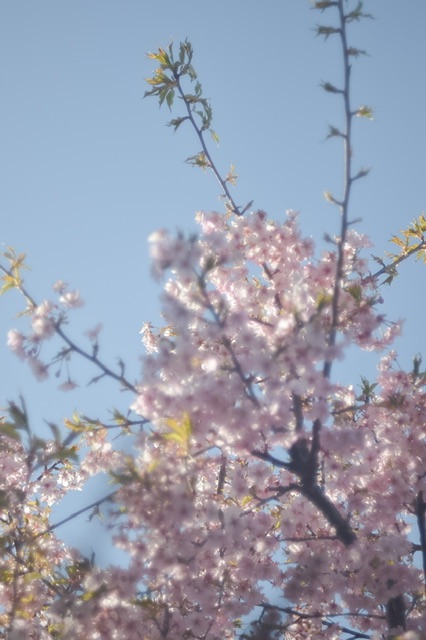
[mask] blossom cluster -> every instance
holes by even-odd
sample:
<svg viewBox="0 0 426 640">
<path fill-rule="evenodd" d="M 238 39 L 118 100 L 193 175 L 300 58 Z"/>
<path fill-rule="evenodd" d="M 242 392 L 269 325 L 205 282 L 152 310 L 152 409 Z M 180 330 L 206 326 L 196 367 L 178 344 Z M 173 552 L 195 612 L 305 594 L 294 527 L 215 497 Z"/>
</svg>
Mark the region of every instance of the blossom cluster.
<svg viewBox="0 0 426 640">
<path fill-rule="evenodd" d="M 78 290 L 68 290 L 68 284 L 59 280 L 53 287 L 58 296 L 58 302 L 54 303 L 50 300 L 44 300 L 41 304 L 35 305 L 31 300 L 28 311 L 31 316 L 31 329 L 26 335 L 16 329 L 11 329 L 8 333 L 8 346 L 16 355 L 20 359 L 27 362 L 34 376 L 40 381 L 46 380 L 49 376 L 49 368 L 52 363 L 42 360 L 41 353 L 44 342 L 51 339 L 59 327 L 66 322 L 67 318 L 66 314 L 68 310 L 81 307 L 84 303 Z M 77 384 L 69 379 L 60 386 L 65 391 L 72 390 Z M 55 359 L 55 362 L 67 357 L 64 353 L 62 358 Z"/>
<path fill-rule="evenodd" d="M 163 296 L 164 328 L 157 330 L 147 322 L 141 331 L 147 352 L 132 409 L 150 425 L 136 434 L 131 455 L 113 451 L 101 432 L 86 433 L 85 444 L 89 452 L 81 466 L 82 474 L 108 472 L 119 485 L 107 522 L 116 546 L 128 553 L 129 566 L 100 569 L 91 565 L 75 569 L 76 586 L 67 593 L 38 577 L 32 581 L 44 589 L 41 597 L 34 591 L 34 617 L 23 620 L 35 637 L 161 640 L 247 638 L 255 616 L 270 620 L 267 638 L 332 640 L 346 637 L 379 639 L 425 637 L 426 613 L 422 603 L 423 577 L 415 556 L 421 549 L 416 521 L 426 490 L 425 396 L 423 376 L 399 370 L 394 351 L 386 351 L 400 331 L 399 323 L 388 323 L 381 309 L 382 297 L 361 250 L 369 246 L 368 238 L 351 230 L 346 238 L 336 296 L 338 241 L 318 257 L 311 239 L 302 236 L 294 211 L 277 223 L 261 211 L 238 217 L 199 213 L 199 237 L 172 236 L 163 230 L 151 238 L 154 276 L 160 278 L 169 273 Z M 331 365 L 352 346 L 380 352 L 376 385 L 361 393 L 333 379 Z M 51 309 L 47 306 L 32 315 L 32 331 L 49 338 Z M 26 462 L 18 456 L 12 477 L 21 484 Z M 3 585 L 2 607 L 12 600 L 14 585 Z M 17 355 L 27 354 L 15 333 L 9 340 Z M 46 494 L 47 476 L 38 480 L 37 491 Z M 50 533 L 39 539 L 47 545 L 56 538 Z M 44 549 L 47 563 L 58 550 Z M 332 302 L 338 300 L 337 316 Z"/>
<path fill-rule="evenodd" d="M 143 528 L 155 533 L 156 546 L 148 545 L 153 567 L 170 567 L 170 557 L 191 557 L 190 570 L 181 579 L 186 587 L 179 595 L 188 613 L 199 605 L 201 595 L 220 612 L 226 599 L 230 621 L 250 612 L 260 582 L 273 584 L 301 615 L 286 622 L 294 637 L 336 637 L 322 624 L 327 615 L 348 615 L 354 629 L 380 631 L 387 626 L 386 603 L 403 593 L 407 608 L 417 601 L 421 592 L 421 573 L 414 563 L 410 534 L 415 499 L 425 488 L 424 396 L 423 381 L 396 370 L 393 353 L 381 358 L 374 401 L 357 397 L 352 387 L 344 387 L 324 376 L 324 363 L 343 357 L 349 344 L 381 352 L 399 332 L 399 324 L 389 324 L 378 309 L 381 297 L 360 250 L 369 245 L 367 238 L 351 231 L 346 240 L 339 306 L 338 342 L 328 342 L 336 273 L 337 250 L 326 251 L 317 260 L 311 239 L 301 237 L 296 214 L 290 212 L 281 224 L 271 221 L 263 211 L 230 221 L 217 214 L 199 214 L 202 231 L 199 240 L 176 238 L 162 232 L 153 238 L 154 272 L 158 275 L 168 268 L 173 276 L 165 285 L 164 317 L 172 332 L 145 330 L 144 338 L 151 353 L 146 358 L 143 379 L 133 409 L 150 419 L 161 433 L 170 418 L 191 417 L 190 446 L 181 482 L 192 480 L 184 495 L 191 505 L 189 522 L 179 517 L 180 532 L 169 533 L 174 510 L 163 512 L 164 542 L 170 549 L 165 559 L 156 528 L 145 522 Z M 316 485 L 352 528 L 354 542 L 345 549 L 329 510 L 300 486 L 300 476 L 288 453 L 297 442 L 304 441 L 312 452 L 315 425 L 320 426 Z M 205 583 L 195 597 L 188 585 L 206 564 L 205 549 L 217 537 L 215 572 L 210 597 Z M 162 451 L 157 486 L 171 495 L 166 501 L 175 504 L 178 470 L 175 461 L 169 471 Z M 210 638 L 222 637 L 217 615 L 200 607 L 208 621 Z M 414 628 L 424 629 L 425 620 L 414 607 L 410 620 Z M 180 553 L 179 538 L 186 546 L 191 539 L 190 552 Z M 258 548 L 249 533 L 255 531 L 262 548 Z M 251 575 L 249 595 L 242 589 Z M 139 516 L 146 519 L 143 500 Z M 212 503 L 221 515 L 213 517 Z M 223 562 L 229 552 L 233 560 Z M 258 532 L 257 521 L 265 528 Z"/>
</svg>

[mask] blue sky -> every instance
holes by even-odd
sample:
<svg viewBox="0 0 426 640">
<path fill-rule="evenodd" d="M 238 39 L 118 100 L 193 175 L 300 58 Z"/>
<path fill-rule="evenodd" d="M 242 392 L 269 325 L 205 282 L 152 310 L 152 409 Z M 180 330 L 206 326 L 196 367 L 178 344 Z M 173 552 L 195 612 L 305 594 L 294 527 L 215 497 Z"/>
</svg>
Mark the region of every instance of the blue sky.
<svg viewBox="0 0 426 640">
<path fill-rule="evenodd" d="M 52 297 L 52 283 L 61 278 L 80 290 L 87 305 L 71 314 L 70 336 L 88 345 L 82 333 L 102 320 L 101 355 L 110 365 L 121 355 L 132 380 L 137 378 L 143 353 L 138 332 L 144 320 L 159 324 L 159 286 L 151 281 L 147 238 L 157 227 L 192 230 L 197 209 L 221 209 L 215 178 L 185 164 L 184 159 L 200 150 L 191 130 L 182 128 L 175 134 L 164 125 L 172 116 L 152 99 L 142 99 L 154 67 L 144 53 L 188 37 L 195 49 L 194 63 L 206 96 L 212 99 L 214 126 L 220 137 L 220 147 L 212 150 L 218 166 L 225 174 L 233 162 L 240 177 L 234 193 L 237 203 L 254 200 L 254 207 L 265 209 L 272 217 L 282 218 L 287 208 L 300 210 L 303 229 L 321 245 L 323 234 L 338 232 L 338 211 L 323 200 L 324 189 L 340 194 L 343 152 L 338 141 L 325 141 L 328 125 L 341 123 L 340 100 L 320 90 L 320 81 L 339 82 L 342 67 L 336 40 L 325 43 L 314 35 L 314 24 L 328 22 L 328 15 L 311 11 L 308 0 L 208 2 L 77 0 L 71 2 L 18 0 L 0 5 L 0 81 L 2 87 L 0 165 L 2 184 L 0 192 L 1 242 L 26 253 L 30 270 L 25 283 L 36 300 Z M 396 0 L 367 0 L 364 8 L 377 18 L 352 27 L 349 42 L 370 54 L 354 63 L 352 96 L 354 108 L 366 103 L 375 109 L 375 120 L 354 122 L 354 166 L 373 167 L 370 175 L 354 187 L 351 218 L 363 218 L 358 229 L 371 235 L 377 256 L 392 248 L 387 240 L 425 210 L 426 130 L 424 122 L 426 47 L 426 4 L 421 0 Z M 23 304 L 12 294 L 0 299 L 0 406 L 23 393 L 35 429 L 45 430 L 43 419 L 59 422 L 75 410 L 104 418 L 113 406 L 123 409 L 131 402 L 108 381 L 86 388 L 85 384 L 95 372 L 75 358 L 71 371 L 83 386 L 71 395 L 57 392 L 57 379 L 39 384 L 6 347 L 6 329 L 26 327 L 14 317 Z M 406 316 L 405 335 L 398 345 L 401 364 L 409 367 L 413 354 L 424 351 L 425 267 L 419 263 L 404 266 L 394 286 L 385 292 L 384 310 L 390 319 Z M 360 375 L 374 374 L 374 360 L 355 354 L 338 372 L 344 380 L 358 384 Z"/>
</svg>

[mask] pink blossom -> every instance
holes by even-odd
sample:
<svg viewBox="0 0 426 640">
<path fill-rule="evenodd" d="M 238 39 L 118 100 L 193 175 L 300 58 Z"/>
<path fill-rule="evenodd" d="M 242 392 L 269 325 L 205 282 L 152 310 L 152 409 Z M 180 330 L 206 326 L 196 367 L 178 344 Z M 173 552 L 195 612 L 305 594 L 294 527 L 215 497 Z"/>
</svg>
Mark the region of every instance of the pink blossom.
<svg viewBox="0 0 426 640">
<path fill-rule="evenodd" d="M 37 380 L 42 381 L 48 378 L 49 376 L 48 370 L 48 366 L 41 361 L 37 358 L 33 356 L 29 356 L 28 361 L 31 369 L 33 373 Z"/>
<path fill-rule="evenodd" d="M 54 323 L 51 318 L 42 316 L 34 315 L 32 319 L 32 327 L 34 334 L 34 338 L 39 340 L 42 339 L 47 339 L 53 336 L 55 332 L 55 327 Z"/>
<path fill-rule="evenodd" d="M 52 317 L 52 313 L 56 307 L 51 302 L 46 300 L 35 309 L 31 320 L 32 328 L 36 339 L 41 340 L 51 338 L 55 332 L 55 324 Z"/>
<path fill-rule="evenodd" d="M 25 339 L 24 335 L 20 332 L 14 329 L 9 330 L 7 343 L 9 347 L 21 360 L 25 360 L 27 356 L 25 349 Z"/>
<path fill-rule="evenodd" d="M 24 446 L 14 440 L 0 459 L 1 470 L 13 497 L 6 508 L 22 509 L 23 521 L 30 521 L 41 502 L 50 506 L 72 490 L 81 490 L 88 478 L 98 473 L 109 474 L 117 489 L 106 510 L 115 545 L 128 555 L 128 566 L 103 570 L 68 555 L 67 591 L 46 593 L 49 578 L 32 579 L 34 620 L 41 610 L 48 626 L 67 616 L 74 636 L 131 640 L 145 634 L 154 640 L 206 635 L 206 640 L 236 639 L 235 619 L 254 614 L 260 602 L 266 608 L 284 594 L 293 612 L 283 617 L 286 634 L 302 639 L 338 640 L 343 626 L 378 638 L 390 635 L 385 612 L 390 600 L 403 594 L 407 612 L 407 638 L 426 627 L 416 600 L 422 589 L 422 572 L 413 560 L 413 510 L 426 486 L 424 423 L 426 400 L 423 383 L 398 367 L 395 351 L 381 358 L 371 395 L 356 385 L 340 385 L 324 372 L 325 364 L 344 356 L 351 345 L 374 351 L 392 342 L 397 332 L 376 309 L 374 284 L 361 279 L 367 267 L 360 255 L 368 240 L 351 232 L 347 245 L 338 314 L 338 340 L 330 341 L 336 256 L 331 250 L 315 259 L 312 239 L 303 237 L 293 211 L 283 221 L 271 221 L 263 211 L 237 218 L 200 213 L 201 234 L 198 239 L 161 232 L 151 239 L 156 275 L 169 275 L 163 300 L 164 329 L 145 322 L 140 333 L 148 351 L 131 409 L 150 420 L 149 428 L 133 432 L 131 447 L 123 447 L 100 422 L 88 425 L 78 442 L 81 463 L 55 458 L 56 442 L 40 446 L 35 459 L 48 462 L 33 480 Z M 39 536 L 44 552 L 55 568 L 64 561 L 53 534 Z M 51 321 L 55 310 L 48 302 L 36 310 L 40 337 L 47 337 L 42 321 Z M 48 367 L 36 357 L 37 341 L 29 362 L 38 377 L 47 377 Z M 9 338 L 11 348 L 25 354 L 25 337 L 15 331 Z M 261 619 L 279 622 L 282 614 L 272 609 Z M 32 530 L 43 533 L 45 522 L 37 521 Z M 60 386 L 65 389 L 76 386 L 71 379 Z"/>
<path fill-rule="evenodd" d="M 68 380 L 60 385 L 59 385 L 58 389 L 59 389 L 62 391 L 71 391 L 75 389 L 78 385 L 76 382 L 69 379 L 70 380 Z"/>
<path fill-rule="evenodd" d="M 157 351 L 157 345 L 158 337 L 155 336 L 153 332 L 153 325 L 149 322 L 143 323 L 143 325 L 139 333 L 142 335 L 142 341 L 148 354 Z"/>
<path fill-rule="evenodd" d="M 98 338 L 101 331 L 103 327 L 103 323 L 97 323 L 94 328 L 86 331 L 85 334 L 89 339 L 91 342 L 95 342 Z"/>
<path fill-rule="evenodd" d="M 40 499 L 50 506 L 57 502 L 61 499 L 63 495 L 63 491 L 58 488 L 58 484 L 57 479 L 50 475 L 46 475 L 38 484 L 38 492 L 40 496 Z"/>
<path fill-rule="evenodd" d="M 84 301 L 80 298 L 80 294 L 78 290 L 70 291 L 65 292 L 59 297 L 59 301 L 64 307 L 69 308 L 76 308 L 84 306 Z"/>
<path fill-rule="evenodd" d="M 68 283 L 65 282 L 61 280 L 59 280 L 54 284 L 53 289 L 54 291 L 62 294 L 68 287 Z"/>
</svg>

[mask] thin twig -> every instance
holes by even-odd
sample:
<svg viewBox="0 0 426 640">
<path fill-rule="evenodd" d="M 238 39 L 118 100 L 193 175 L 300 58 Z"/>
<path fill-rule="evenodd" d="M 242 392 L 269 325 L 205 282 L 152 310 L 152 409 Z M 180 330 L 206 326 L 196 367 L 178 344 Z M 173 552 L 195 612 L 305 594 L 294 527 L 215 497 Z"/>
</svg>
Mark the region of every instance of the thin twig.
<svg viewBox="0 0 426 640">
<path fill-rule="evenodd" d="M 74 512 L 70 515 L 63 519 L 53 524 L 41 532 L 40 532 L 32 539 L 36 539 L 49 533 L 53 531 L 64 524 L 72 520 L 80 515 L 85 512 L 100 506 L 102 504 L 112 499 L 116 495 L 118 491 L 114 491 L 100 499 L 86 506 L 81 509 Z"/>
<path fill-rule="evenodd" d="M 348 227 L 348 215 L 351 186 L 353 181 L 351 163 L 352 158 L 351 139 L 351 128 L 353 115 L 350 105 L 350 82 L 351 66 L 349 60 L 343 0 L 339 0 L 335 5 L 338 9 L 340 26 L 338 30 L 341 42 L 344 67 L 344 88 L 341 93 L 344 101 L 345 125 L 345 130 L 342 136 L 344 148 L 344 184 L 343 199 L 338 204 L 341 214 L 341 222 L 340 237 L 338 245 L 336 271 L 331 309 L 331 327 L 329 332 L 328 341 L 329 346 L 335 346 L 339 321 L 339 306 L 344 264 L 344 252 Z M 332 361 L 328 359 L 324 364 L 323 371 L 324 377 L 329 378 L 331 373 Z"/>
<path fill-rule="evenodd" d="M 200 142 L 204 154 L 208 161 L 209 167 L 220 185 L 224 195 L 229 204 L 236 215 L 241 216 L 243 212 L 241 212 L 239 207 L 236 204 L 229 190 L 225 180 L 221 176 L 214 162 L 206 144 L 203 133 L 197 124 L 193 115 L 193 112 L 184 92 L 180 80 L 180 75 L 173 69 L 173 77 L 176 83 L 176 87 L 180 96 L 184 103 L 188 115 L 187 116 Z"/>
<path fill-rule="evenodd" d="M 365 278 L 364 281 L 377 278 L 396 269 L 398 265 L 410 257 L 414 254 L 426 248 L 426 239 L 423 239 L 419 244 L 411 248 L 405 253 L 397 257 L 393 262 L 388 265 L 383 266 L 382 268 L 373 274 Z"/>
<path fill-rule="evenodd" d="M 76 345 L 74 341 L 69 338 L 62 329 L 59 321 L 53 323 L 55 331 L 73 352 L 77 353 L 82 357 L 88 360 L 103 372 L 103 375 L 113 378 L 129 390 L 137 394 L 137 388 L 126 379 L 123 374 L 118 374 L 100 361 L 98 357 L 94 354 L 89 353 Z M 31 296 L 22 283 L 17 283 L 15 288 L 20 292 L 28 303 L 31 309 L 36 309 L 38 305 L 34 298 Z M 13 273 L 2 265 L 0 263 L 0 271 L 13 279 Z"/>
</svg>

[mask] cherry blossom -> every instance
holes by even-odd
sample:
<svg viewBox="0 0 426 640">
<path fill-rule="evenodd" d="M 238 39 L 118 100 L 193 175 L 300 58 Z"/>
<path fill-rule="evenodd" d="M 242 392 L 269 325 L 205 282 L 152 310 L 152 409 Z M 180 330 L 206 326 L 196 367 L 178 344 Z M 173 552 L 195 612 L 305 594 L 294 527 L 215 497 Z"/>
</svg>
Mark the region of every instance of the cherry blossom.
<svg viewBox="0 0 426 640">
<path fill-rule="evenodd" d="M 160 233 L 151 238 L 155 274 L 166 278 L 163 300 L 164 329 L 145 322 L 141 332 L 147 352 L 131 409 L 148 421 L 149 428 L 134 434 L 131 453 L 115 448 L 106 428 L 86 429 L 80 444 L 81 459 L 78 468 L 69 460 L 50 468 L 48 462 L 37 478 L 29 469 L 24 450 L 11 442 L 1 465 L 12 486 L 25 490 L 13 508 L 23 510 L 33 531 L 43 532 L 43 508 L 57 503 L 69 490 L 80 490 L 93 474 L 109 474 L 116 487 L 108 497 L 108 525 L 116 545 L 129 555 L 128 567 L 100 569 L 61 546 L 53 531 L 37 539 L 49 564 L 30 585 L 35 608 L 32 625 L 17 615 L 14 630 L 43 636 L 51 628 L 67 637 L 144 638 L 148 632 L 151 640 L 191 637 L 209 640 L 243 637 L 245 629 L 258 633 L 266 623 L 292 638 L 316 637 L 320 640 L 352 636 L 386 639 L 389 627 L 408 639 L 424 632 L 426 621 L 419 603 L 423 574 L 413 557 L 417 538 L 415 512 L 426 486 L 424 426 L 424 378 L 399 370 L 395 351 L 379 355 L 399 331 L 384 316 L 375 281 L 363 276 L 369 269 L 361 250 L 369 245 L 364 237 L 351 232 L 347 239 L 337 341 L 329 344 L 334 256 L 330 249 L 317 258 L 312 240 L 301 235 L 297 214 L 291 212 L 278 223 L 259 211 L 228 219 L 204 212 L 197 217 L 201 230 L 197 239 Z M 352 345 L 379 352 L 377 385 L 367 398 L 323 374 L 324 363 L 343 358 Z M 72 575 L 71 587 L 51 589 L 52 571 Z M 10 347 L 19 355 L 25 352 L 23 335 L 16 331 L 9 334 Z M 47 366 L 32 354 L 26 356 L 38 377 L 47 374 Z M 6 609 L 13 593 L 4 585 L 1 597 Z M 53 309 L 48 304 L 33 313 L 47 318 Z M 266 614 L 250 626 L 250 617 L 261 608 Z M 41 598 L 47 605 L 36 610 Z M 22 599 L 28 590 L 22 582 Z"/>
<path fill-rule="evenodd" d="M 24 360 L 26 357 L 26 353 L 24 345 L 25 343 L 25 338 L 23 334 L 15 329 L 11 329 L 13 330 L 9 330 L 7 343 L 10 349 L 16 354 L 19 359 Z"/>
<path fill-rule="evenodd" d="M 77 308 L 83 306 L 84 304 L 83 300 L 80 298 L 80 294 L 78 290 L 70 291 L 65 292 L 59 297 L 59 301 L 64 307 L 69 308 Z"/>
<path fill-rule="evenodd" d="M 182 74 L 195 78 L 189 41 L 184 42 L 177 62 L 171 48 L 149 56 L 160 62 L 150 92 L 171 105 L 178 91 L 188 113 L 179 123 L 190 120 L 203 144 L 203 168 L 210 167 L 223 188 L 228 213 L 198 212 L 198 235 L 160 230 L 149 237 L 153 277 L 162 284 L 162 328 L 145 321 L 140 332 L 146 352 L 137 385 L 127 381 L 121 361 L 117 372 L 98 359 L 100 323 L 86 334 L 92 344 L 87 352 L 64 333 L 69 311 L 83 304 L 79 293 L 60 280 L 53 286 L 58 300 L 35 303 L 17 275 L 23 259 L 10 251 L 11 270 L 4 270 L 7 287 L 17 287 L 28 303 L 29 333 L 9 330 L 8 345 L 41 382 L 55 366 L 62 390 L 72 391 L 77 385 L 69 371 L 71 355 L 79 355 L 97 367 L 96 382 L 107 375 L 133 394 L 124 412 L 114 410 L 110 422 L 76 413 L 65 421 L 66 437 L 51 423 L 52 438 L 46 440 L 33 433 L 24 403 L 10 403 L 0 422 L 0 539 L 3 556 L 0 566 L 0 637 L 7 638 L 114 640 L 348 640 L 423 640 L 426 636 L 426 505 L 425 374 L 417 357 L 410 372 L 399 368 L 396 348 L 403 322 L 386 316 L 380 276 L 391 275 L 402 260 L 425 249 L 425 217 L 404 234 L 419 239 L 418 246 L 402 243 L 402 254 L 376 272 L 367 256 L 371 240 L 353 228 L 346 214 L 352 182 L 366 173 L 351 173 L 352 146 L 349 133 L 333 133 L 344 140 L 347 177 L 343 201 L 328 193 L 328 200 L 341 209 L 342 231 L 319 253 L 312 238 L 302 235 L 297 211 L 273 218 L 264 211 L 237 207 L 211 160 L 203 135 L 212 120 L 198 84 L 188 99 L 180 83 Z M 102 566 L 61 541 L 61 525 L 83 514 L 102 520 L 114 546 L 125 554 L 126 562 Z M 361 378 L 344 385 L 337 376 L 335 362 L 349 357 L 353 349 L 370 351 L 377 355 L 377 377 L 371 381 Z M 97 475 L 109 486 L 102 497 L 60 521 L 51 521 L 51 510 L 72 490 L 83 496 L 87 481 Z M 366 53 L 346 47 L 346 25 L 363 17 L 362 3 L 345 17 L 343 1 L 314 3 L 317 9 L 340 8 L 340 27 L 317 34 L 341 36 L 346 75 L 349 79 L 349 56 Z M 345 97 L 346 131 L 354 115 L 370 114 L 369 108 L 348 110 L 349 88 L 327 90 Z M 56 335 L 62 346 L 59 352 L 48 356 Z M 203 120 L 200 129 L 194 124 L 196 115 Z"/>
</svg>

